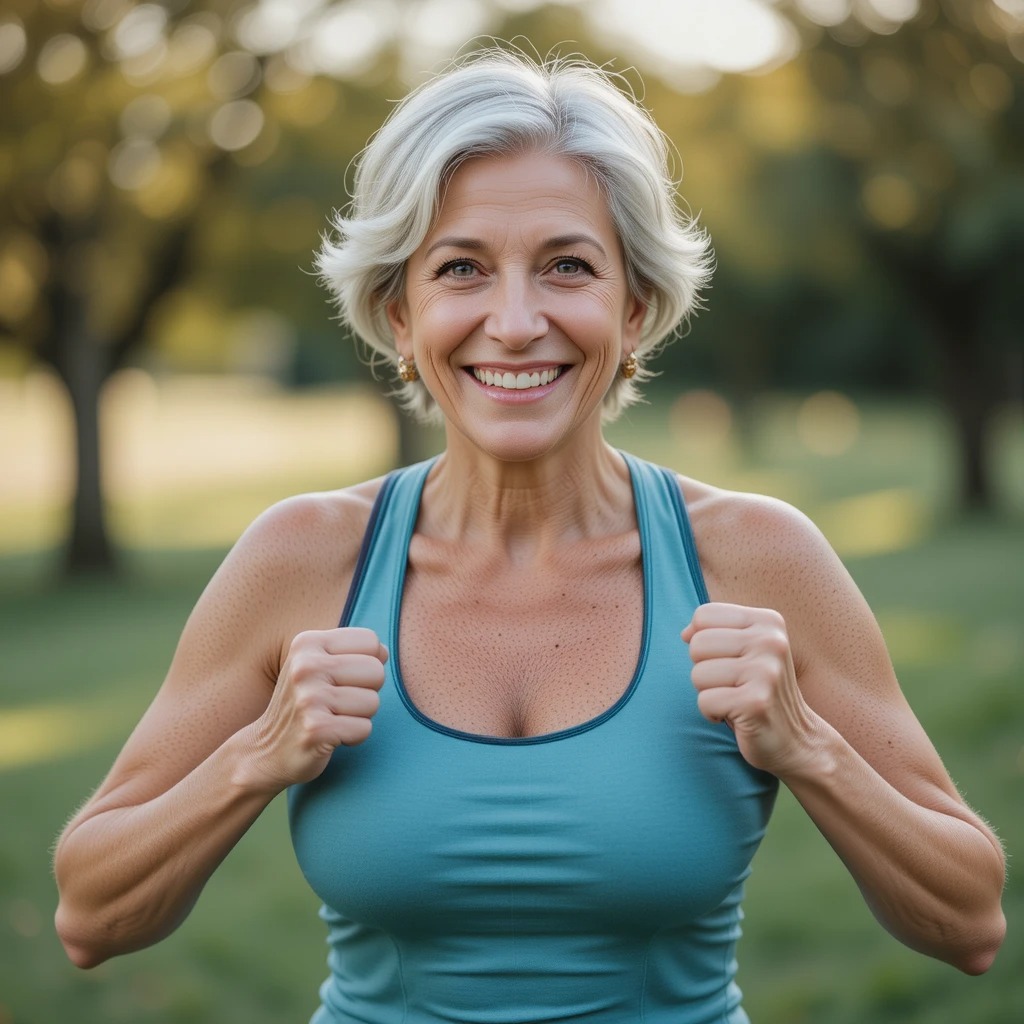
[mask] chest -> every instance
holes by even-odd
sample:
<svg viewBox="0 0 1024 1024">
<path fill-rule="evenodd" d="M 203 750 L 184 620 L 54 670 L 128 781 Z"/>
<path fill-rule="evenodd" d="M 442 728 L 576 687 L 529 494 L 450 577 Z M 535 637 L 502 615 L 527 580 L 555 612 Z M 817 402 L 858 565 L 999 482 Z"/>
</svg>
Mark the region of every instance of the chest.
<svg viewBox="0 0 1024 1024">
<path fill-rule="evenodd" d="M 422 713 L 446 726 L 466 732 L 505 737 L 524 737 L 559 731 L 595 718 L 617 702 L 632 680 L 639 656 L 644 613 L 643 578 L 638 539 L 626 537 L 547 567 L 499 567 L 480 560 L 462 564 L 435 551 L 410 549 L 399 627 L 400 669 L 407 694 Z"/>
</svg>

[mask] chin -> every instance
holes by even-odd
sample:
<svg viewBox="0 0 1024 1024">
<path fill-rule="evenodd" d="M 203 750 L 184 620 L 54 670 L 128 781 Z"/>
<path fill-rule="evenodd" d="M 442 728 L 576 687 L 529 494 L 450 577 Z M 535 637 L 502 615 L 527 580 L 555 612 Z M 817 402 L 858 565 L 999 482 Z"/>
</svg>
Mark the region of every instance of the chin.
<svg viewBox="0 0 1024 1024">
<path fill-rule="evenodd" d="M 526 463 L 538 460 L 560 448 L 565 439 L 561 436 L 555 436 L 552 431 L 540 429 L 534 425 L 513 425 L 507 424 L 492 430 L 464 434 L 469 444 L 483 454 L 501 462 L 516 463 Z"/>
</svg>

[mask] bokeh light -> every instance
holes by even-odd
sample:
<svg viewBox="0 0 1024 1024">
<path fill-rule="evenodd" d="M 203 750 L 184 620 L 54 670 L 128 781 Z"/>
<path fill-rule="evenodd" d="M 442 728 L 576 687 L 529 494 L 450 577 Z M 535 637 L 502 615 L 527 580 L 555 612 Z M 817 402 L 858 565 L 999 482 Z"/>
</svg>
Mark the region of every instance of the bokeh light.
<svg viewBox="0 0 1024 1024">
<path fill-rule="evenodd" d="M 150 140 L 142 138 L 131 138 L 118 143 L 111 151 L 108 163 L 108 171 L 111 181 L 119 188 L 130 191 L 140 189 L 150 182 L 158 172 L 161 161 L 160 149 Z"/>
<path fill-rule="evenodd" d="M 209 64 L 216 55 L 220 25 L 219 19 L 210 12 L 202 12 L 183 22 L 174 30 L 169 39 L 166 63 L 170 72 L 176 75 L 182 76 L 195 72 Z"/>
<path fill-rule="evenodd" d="M 851 14 L 851 0 L 796 0 L 797 8 L 811 21 L 824 27 L 832 27 L 842 24 Z"/>
<path fill-rule="evenodd" d="M 115 59 L 126 60 L 141 57 L 156 48 L 163 42 L 167 21 L 167 12 L 163 7 L 150 3 L 145 3 L 131 9 L 118 19 L 109 38 L 109 42 Z"/>
<path fill-rule="evenodd" d="M 673 437 L 680 445 L 700 446 L 718 449 L 727 446 L 731 439 L 733 427 L 733 415 L 729 403 L 720 395 L 710 389 L 696 389 L 682 393 L 672 404 L 669 417 L 670 427 Z"/>
<path fill-rule="evenodd" d="M 15 69 L 21 62 L 26 52 L 27 46 L 27 38 L 25 30 L 20 20 L 8 14 L 0 24 L 0 74 L 5 74 Z"/>
<path fill-rule="evenodd" d="M 74 34 L 62 33 L 49 38 L 41 50 L 37 62 L 37 70 L 43 81 L 50 85 L 63 85 L 78 77 L 86 68 L 88 61 L 88 51 L 80 38 Z"/>
<path fill-rule="evenodd" d="M 811 452 L 825 456 L 836 456 L 847 452 L 856 442 L 860 433 L 861 417 L 856 404 L 843 394 L 829 390 L 816 393 L 804 400 L 798 408 L 796 427 L 800 442 Z"/>
<path fill-rule="evenodd" d="M 162 96 L 155 93 L 147 93 L 132 100 L 124 107 L 119 118 L 119 126 L 123 135 L 127 137 L 145 138 L 155 140 L 162 136 L 169 126 L 172 118 L 172 112 L 169 102 Z"/>
<path fill-rule="evenodd" d="M 264 125 L 264 114 L 259 105 L 250 100 L 238 100 L 221 105 L 212 115 L 208 124 L 208 132 L 211 140 L 220 148 L 229 151 L 241 150 L 255 141 Z"/>
<path fill-rule="evenodd" d="M 892 230 L 905 227 L 912 222 L 918 210 L 918 198 L 913 186 L 903 175 L 894 173 L 880 173 L 872 176 L 865 182 L 862 192 L 864 207 L 869 216 L 881 227 Z"/>
<path fill-rule="evenodd" d="M 250 92 L 259 84 L 260 78 L 259 66 L 254 56 L 246 51 L 236 50 L 221 55 L 210 67 L 207 73 L 207 83 L 211 93 L 215 98 L 223 100 L 237 98 Z"/>
</svg>

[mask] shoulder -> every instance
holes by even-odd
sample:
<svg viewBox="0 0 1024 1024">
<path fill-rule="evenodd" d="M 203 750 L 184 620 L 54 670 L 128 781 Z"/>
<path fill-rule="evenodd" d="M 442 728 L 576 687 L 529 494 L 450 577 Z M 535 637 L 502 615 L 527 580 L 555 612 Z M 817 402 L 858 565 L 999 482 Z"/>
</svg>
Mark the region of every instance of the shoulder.
<svg viewBox="0 0 1024 1024">
<path fill-rule="evenodd" d="M 817 665 L 847 666 L 839 675 L 848 675 L 853 663 L 863 666 L 864 677 L 887 686 L 893 681 L 891 664 L 877 621 L 857 585 L 824 535 L 808 516 L 787 502 L 762 495 L 728 491 L 681 477 L 680 482 L 689 513 L 698 554 L 711 600 L 776 610 L 785 621 L 797 669 L 807 687 L 814 689 Z"/>
<path fill-rule="evenodd" d="M 229 557 L 244 562 L 276 568 L 282 571 L 304 573 L 317 566 L 336 571 L 355 559 L 371 514 L 373 504 L 385 478 L 377 478 L 351 487 L 332 491 L 305 493 L 286 498 L 270 507 L 254 520 L 236 544 Z"/>
<path fill-rule="evenodd" d="M 297 495 L 280 501 L 258 516 L 235 544 L 203 592 L 186 627 L 186 636 L 234 637 L 236 643 L 262 647 L 261 658 L 268 676 L 275 677 L 280 658 L 294 634 L 307 629 L 326 629 L 335 627 L 351 582 L 362 541 L 383 477 L 341 490 Z M 263 644 L 252 645 L 252 637 L 259 637 Z M 231 647 L 221 639 L 216 646 Z"/>
<path fill-rule="evenodd" d="M 833 586 L 836 574 L 846 575 L 841 562 L 822 532 L 807 515 L 787 502 L 760 494 L 731 491 L 679 476 L 679 483 L 690 520 L 695 542 L 712 599 L 759 606 L 770 606 L 788 591 L 812 591 Z"/>
</svg>

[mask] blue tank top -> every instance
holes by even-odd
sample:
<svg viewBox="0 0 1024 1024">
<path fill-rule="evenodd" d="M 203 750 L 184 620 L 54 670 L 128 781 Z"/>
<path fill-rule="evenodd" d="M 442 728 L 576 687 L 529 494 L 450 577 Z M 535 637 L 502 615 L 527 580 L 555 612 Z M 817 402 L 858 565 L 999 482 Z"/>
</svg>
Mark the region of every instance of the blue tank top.
<svg viewBox="0 0 1024 1024">
<path fill-rule="evenodd" d="M 743 883 L 771 811 L 778 780 L 746 764 L 727 725 L 710 723 L 698 712 L 687 650 L 678 634 L 707 595 L 677 480 L 667 471 L 627 455 L 642 549 L 644 611 L 641 653 L 630 685 L 611 708 L 581 725 L 524 739 L 483 736 L 446 727 L 421 714 L 402 687 L 399 618 L 408 550 L 430 461 L 396 472 L 385 479 L 371 516 L 341 624 L 373 628 L 392 652 L 372 735 L 362 746 L 337 749 L 323 775 L 288 792 L 292 838 L 301 869 L 323 904 L 321 916 L 329 928 L 329 969 L 313 1024 L 534 1024 L 581 1020 L 594 1024 L 747 1024 L 734 977 Z"/>
</svg>

